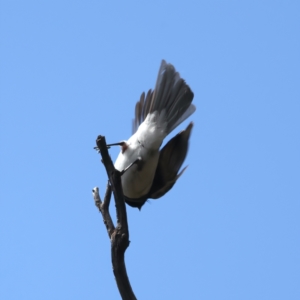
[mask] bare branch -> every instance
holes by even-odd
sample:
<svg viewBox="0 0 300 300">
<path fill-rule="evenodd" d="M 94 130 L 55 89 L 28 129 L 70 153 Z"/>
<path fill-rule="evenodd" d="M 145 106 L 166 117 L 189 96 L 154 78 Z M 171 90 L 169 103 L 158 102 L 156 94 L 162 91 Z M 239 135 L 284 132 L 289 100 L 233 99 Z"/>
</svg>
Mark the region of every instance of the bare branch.
<svg viewBox="0 0 300 300">
<path fill-rule="evenodd" d="M 113 270 L 119 291 L 123 300 L 135 300 L 136 298 L 132 290 L 127 274 L 124 257 L 125 252 L 129 244 L 129 234 L 126 209 L 121 182 L 121 172 L 115 169 L 108 152 L 104 136 L 98 136 L 96 143 L 102 157 L 102 161 L 105 167 L 109 179 L 110 185 L 108 185 L 104 201 L 102 204 L 99 194 L 97 199 L 97 189 L 94 193 L 95 188 L 93 191 L 96 205 L 102 214 L 104 222 L 108 231 L 111 242 L 111 251 Z M 111 190 L 113 191 L 116 205 L 117 225 L 115 229 L 108 209 L 111 195 Z"/>
<path fill-rule="evenodd" d="M 106 192 L 103 203 L 102 202 L 100 198 L 99 192 L 99 188 L 97 187 L 96 187 L 92 190 L 94 198 L 95 204 L 98 208 L 102 215 L 104 224 L 105 224 L 109 237 L 110 239 L 115 229 L 112 219 L 109 213 L 109 206 L 111 195 L 111 187 L 108 182 Z"/>
</svg>

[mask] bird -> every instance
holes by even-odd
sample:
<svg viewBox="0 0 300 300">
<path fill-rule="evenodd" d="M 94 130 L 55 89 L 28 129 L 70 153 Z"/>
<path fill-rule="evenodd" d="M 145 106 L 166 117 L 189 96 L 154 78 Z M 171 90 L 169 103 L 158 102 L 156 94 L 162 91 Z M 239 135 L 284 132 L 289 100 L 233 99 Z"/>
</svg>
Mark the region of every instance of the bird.
<svg viewBox="0 0 300 300">
<path fill-rule="evenodd" d="M 132 135 L 128 140 L 124 140 L 118 143 L 108 144 L 108 147 L 116 145 L 122 146 L 114 165 L 116 169 L 122 173 L 121 179 L 124 199 L 127 204 L 133 207 L 140 209 L 148 199 L 157 199 L 165 195 L 174 185 L 177 180 L 185 171 L 186 167 L 179 171 L 187 155 L 189 140 L 193 126 L 193 121 L 183 130 L 176 135 L 160 149 L 165 138 L 179 125 L 195 112 L 196 108 L 192 103 L 194 95 L 191 89 L 181 77 L 173 65 L 162 59 L 157 78 L 155 88 L 141 94 L 140 99 L 136 104 L 135 109 L 135 117 L 133 120 Z"/>
</svg>

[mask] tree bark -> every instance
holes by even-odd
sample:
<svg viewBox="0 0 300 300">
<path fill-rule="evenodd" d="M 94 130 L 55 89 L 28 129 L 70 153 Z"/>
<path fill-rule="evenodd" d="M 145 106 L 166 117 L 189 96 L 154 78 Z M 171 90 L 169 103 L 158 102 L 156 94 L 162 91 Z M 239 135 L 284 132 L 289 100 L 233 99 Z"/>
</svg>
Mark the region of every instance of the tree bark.
<svg viewBox="0 0 300 300">
<path fill-rule="evenodd" d="M 99 189 L 97 187 L 93 189 L 93 194 L 95 203 L 102 215 L 111 243 L 111 254 L 113 269 L 113 271 L 120 294 L 123 300 L 135 300 L 136 298 L 132 290 L 128 277 L 124 258 L 126 249 L 129 245 L 129 234 L 126 209 L 121 182 L 121 173 L 115 169 L 108 152 L 106 144 L 105 137 L 99 135 L 96 141 L 97 148 L 101 154 L 103 163 L 105 167 L 109 180 L 105 196 L 102 203 L 99 193 Z M 109 207 L 111 195 L 112 191 L 115 199 L 117 222 L 116 228 L 114 225 L 109 212 Z"/>
</svg>

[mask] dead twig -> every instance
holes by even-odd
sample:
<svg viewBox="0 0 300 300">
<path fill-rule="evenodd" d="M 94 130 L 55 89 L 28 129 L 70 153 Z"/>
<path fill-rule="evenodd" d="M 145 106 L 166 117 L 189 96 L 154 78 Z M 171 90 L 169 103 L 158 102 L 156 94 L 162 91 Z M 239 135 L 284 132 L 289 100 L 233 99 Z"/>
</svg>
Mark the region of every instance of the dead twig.
<svg viewBox="0 0 300 300">
<path fill-rule="evenodd" d="M 132 300 L 136 299 L 131 287 L 127 274 L 124 256 L 126 250 L 129 245 L 129 234 L 126 209 L 123 194 L 121 182 L 121 173 L 115 169 L 108 152 L 106 144 L 105 137 L 99 135 L 96 141 L 97 147 L 102 157 L 102 161 L 105 167 L 109 180 L 103 203 L 99 194 L 99 190 L 97 187 L 93 189 L 93 194 L 95 203 L 102 215 L 104 223 L 108 232 L 109 237 L 111 241 L 111 253 L 114 276 L 121 296 L 123 300 Z M 111 195 L 111 192 L 113 192 L 115 200 L 117 220 L 117 224 L 115 228 L 109 212 L 109 207 Z"/>
</svg>

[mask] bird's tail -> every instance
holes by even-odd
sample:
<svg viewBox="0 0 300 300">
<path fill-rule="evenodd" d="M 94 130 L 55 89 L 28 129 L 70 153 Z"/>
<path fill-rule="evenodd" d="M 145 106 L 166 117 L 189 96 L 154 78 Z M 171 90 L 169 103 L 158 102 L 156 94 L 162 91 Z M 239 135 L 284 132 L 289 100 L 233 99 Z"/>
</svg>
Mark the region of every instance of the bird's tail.
<svg viewBox="0 0 300 300">
<path fill-rule="evenodd" d="M 196 109 L 192 102 L 194 95 L 190 88 L 186 83 L 180 76 L 172 64 L 168 64 L 165 60 L 162 60 L 157 79 L 155 88 L 153 92 L 150 106 L 149 111 L 153 112 L 157 111 L 159 114 L 163 114 L 164 118 L 167 123 L 166 134 L 168 134 L 192 114 L 193 114 Z"/>
</svg>

